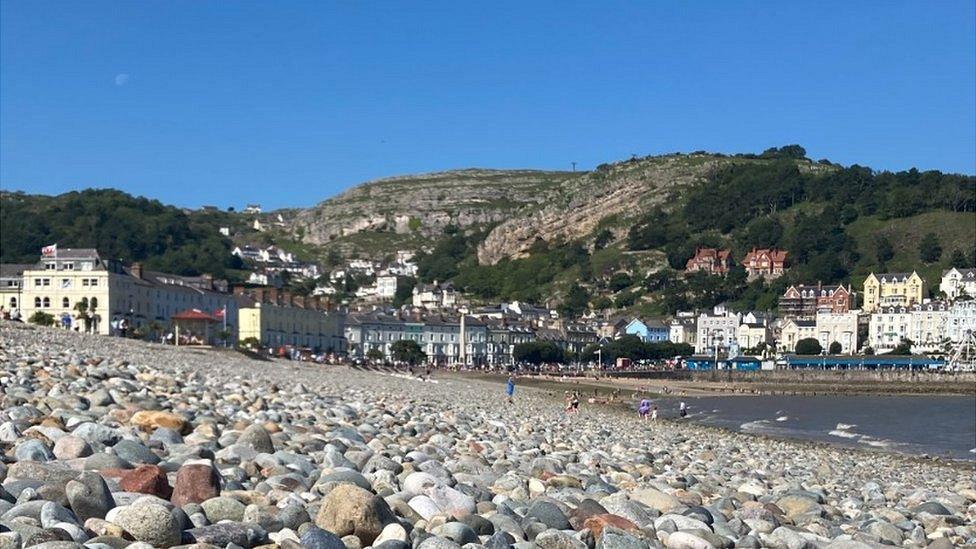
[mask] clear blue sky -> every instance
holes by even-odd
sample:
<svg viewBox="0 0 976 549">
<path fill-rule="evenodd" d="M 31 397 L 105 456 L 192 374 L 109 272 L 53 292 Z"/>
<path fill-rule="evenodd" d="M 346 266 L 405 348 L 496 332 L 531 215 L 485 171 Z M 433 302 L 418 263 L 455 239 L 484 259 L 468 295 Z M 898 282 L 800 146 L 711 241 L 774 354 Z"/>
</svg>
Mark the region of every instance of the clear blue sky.
<svg viewBox="0 0 976 549">
<path fill-rule="evenodd" d="M 759 152 L 771 146 L 800 142 L 812 157 L 893 170 L 912 168 L 976 173 L 976 2 L 962 1 L 712 2 L 481 2 L 56 2 L 5 0 L 0 5 L 0 187 L 48 194 L 89 187 L 114 187 L 185 206 L 262 203 L 267 207 L 310 205 L 364 180 L 384 176 L 466 167 L 569 169 L 572 160 L 582 169 L 629 156 L 681 151 Z"/>
</svg>

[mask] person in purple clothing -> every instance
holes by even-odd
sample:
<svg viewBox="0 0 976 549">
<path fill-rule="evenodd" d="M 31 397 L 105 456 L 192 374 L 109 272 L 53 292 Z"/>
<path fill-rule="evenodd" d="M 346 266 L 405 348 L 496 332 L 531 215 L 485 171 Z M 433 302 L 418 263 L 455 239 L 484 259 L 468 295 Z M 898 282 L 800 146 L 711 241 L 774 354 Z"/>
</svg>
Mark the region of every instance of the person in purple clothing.
<svg viewBox="0 0 976 549">
<path fill-rule="evenodd" d="M 638 410 L 639 417 L 646 420 L 651 407 L 651 402 L 647 399 L 643 399 L 640 403 L 637 412 Z"/>
</svg>

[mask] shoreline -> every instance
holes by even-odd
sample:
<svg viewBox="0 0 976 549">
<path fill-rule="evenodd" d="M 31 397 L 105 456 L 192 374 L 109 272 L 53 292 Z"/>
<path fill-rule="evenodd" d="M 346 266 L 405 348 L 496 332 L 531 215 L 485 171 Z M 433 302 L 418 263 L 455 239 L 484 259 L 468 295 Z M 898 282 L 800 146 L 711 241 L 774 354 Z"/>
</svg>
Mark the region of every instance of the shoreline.
<svg viewBox="0 0 976 549">
<path fill-rule="evenodd" d="M 764 440 L 793 443 L 823 450 L 844 450 L 852 452 L 862 452 L 872 455 L 903 459 L 915 464 L 947 466 L 969 472 L 976 472 L 976 457 L 970 459 L 949 457 L 900 451 L 894 448 L 883 448 L 864 446 L 841 439 L 834 441 L 746 431 L 724 426 L 707 424 L 694 419 L 690 416 L 685 420 L 669 417 L 661 417 L 657 421 L 675 426 L 691 426 L 696 429 L 702 429 L 727 435 L 754 437 Z M 519 378 L 519 389 L 532 391 L 554 401 L 554 405 L 559 403 L 560 397 L 557 391 L 565 389 L 566 383 L 558 380 L 542 379 L 527 377 Z M 620 400 L 609 402 L 586 403 L 587 394 L 583 392 L 584 406 L 594 410 L 599 410 L 623 416 L 633 416 L 635 402 L 629 395 L 621 394 Z M 471 376 L 468 372 L 453 373 L 446 376 L 443 372 L 439 375 L 458 381 L 470 381 L 473 377 L 476 381 L 502 385 L 508 376 L 483 374 Z M 640 396 L 652 399 L 686 397 L 693 399 L 704 397 L 729 397 L 733 395 L 708 393 L 680 395 L 676 394 L 644 393 Z M 884 396 L 937 396 L 935 395 L 900 395 L 881 395 Z M 593 385 L 573 385 L 592 388 Z M 735 395 L 736 396 L 765 396 L 763 395 Z M 826 396 L 853 396 L 851 395 L 822 395 Z M 958 395 L 938 395 L 942 396 L 960 396 Z"/>
<path fill-rule="evenodd" d="M 521 374 L 517 377 L 523 381 L 559 384 L 571 387 L 580 386 L 591 389 L 628 391 L 661 396 L 723 396 L 732 397 L 773 396 L 862 396 L 866 395 L 889 396 L 965 396 L 976 397 L 976 382 L 960 381 L 938 381 L 846 380 L 839 377 L 833 380 L 746 380 L 714 381 L 697 379 L 647 378 L 605 376 L 597 378 L 584 376 L 555 376 L 544 374 Z M 509 374 L 473 371 L 450 372 L 456 375 L 477 377 L 506 380 Z M 659 390 L 665 387 L 671 390 L 667 395 Z"/>
</svg>

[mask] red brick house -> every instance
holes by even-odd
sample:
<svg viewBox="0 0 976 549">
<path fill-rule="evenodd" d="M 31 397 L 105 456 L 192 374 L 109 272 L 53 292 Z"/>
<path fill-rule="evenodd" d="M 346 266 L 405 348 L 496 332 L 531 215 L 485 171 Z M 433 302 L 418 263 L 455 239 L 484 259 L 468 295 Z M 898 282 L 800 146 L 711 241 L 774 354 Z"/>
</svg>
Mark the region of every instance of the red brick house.
<svg viewBox="0 0 976 549">
<path fill-rule="evenodd" d="M 794 285 L 789 287 L 779 299 L 779 313 L 786 318 L 815 319 L 817 312 L 834 313 L 846 313 L 855 307 L 855 294 L 850 286 L 817 284 L 819 285 Z"/>
<path fill-rule="evenodd" d="M 788 252 L 783 250 L 763 248 L 759 249 L 753 248 L 746 256 L 743 262 L 749 281 L 757 278 L 774 279 L 783 275 L 786 269 L 786 260 Z"/>
<path fill-rule="evenodd" d="M 695 255 L 686 263 L 686 272 L 690 273 L 701 271 L 715 275 L 726 275 L 731 267 L 731 256 L 729 250 L 723 250 L 712 248 L 696 248 Z"/>
</svg>

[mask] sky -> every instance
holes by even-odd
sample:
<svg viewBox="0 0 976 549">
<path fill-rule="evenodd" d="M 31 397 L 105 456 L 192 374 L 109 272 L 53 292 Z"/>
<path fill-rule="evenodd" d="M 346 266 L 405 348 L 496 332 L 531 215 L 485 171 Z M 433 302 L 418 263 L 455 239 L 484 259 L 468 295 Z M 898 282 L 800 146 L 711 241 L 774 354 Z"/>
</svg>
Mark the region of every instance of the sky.
<svg viewBox="0 0 976 549">
<path fill-rule="evenodd" d="M 812 158 L 889 170 L 919 168 L 976 174 L 976 1 L 683 2 L 439 1 L 422 2 L 204 1 L 133 2 L 0 0 L 0 187 L 50 195 L 90 187 L 112 187 L 182 206 L 262 204 L 266 208 L 312 205 L 358 183 L 380 177 L 467 167 L 563 169 L 590 169 L 601 163 L 673 151 L 759 152 L 771 146 L 800 143 Z"/>
</svg>

